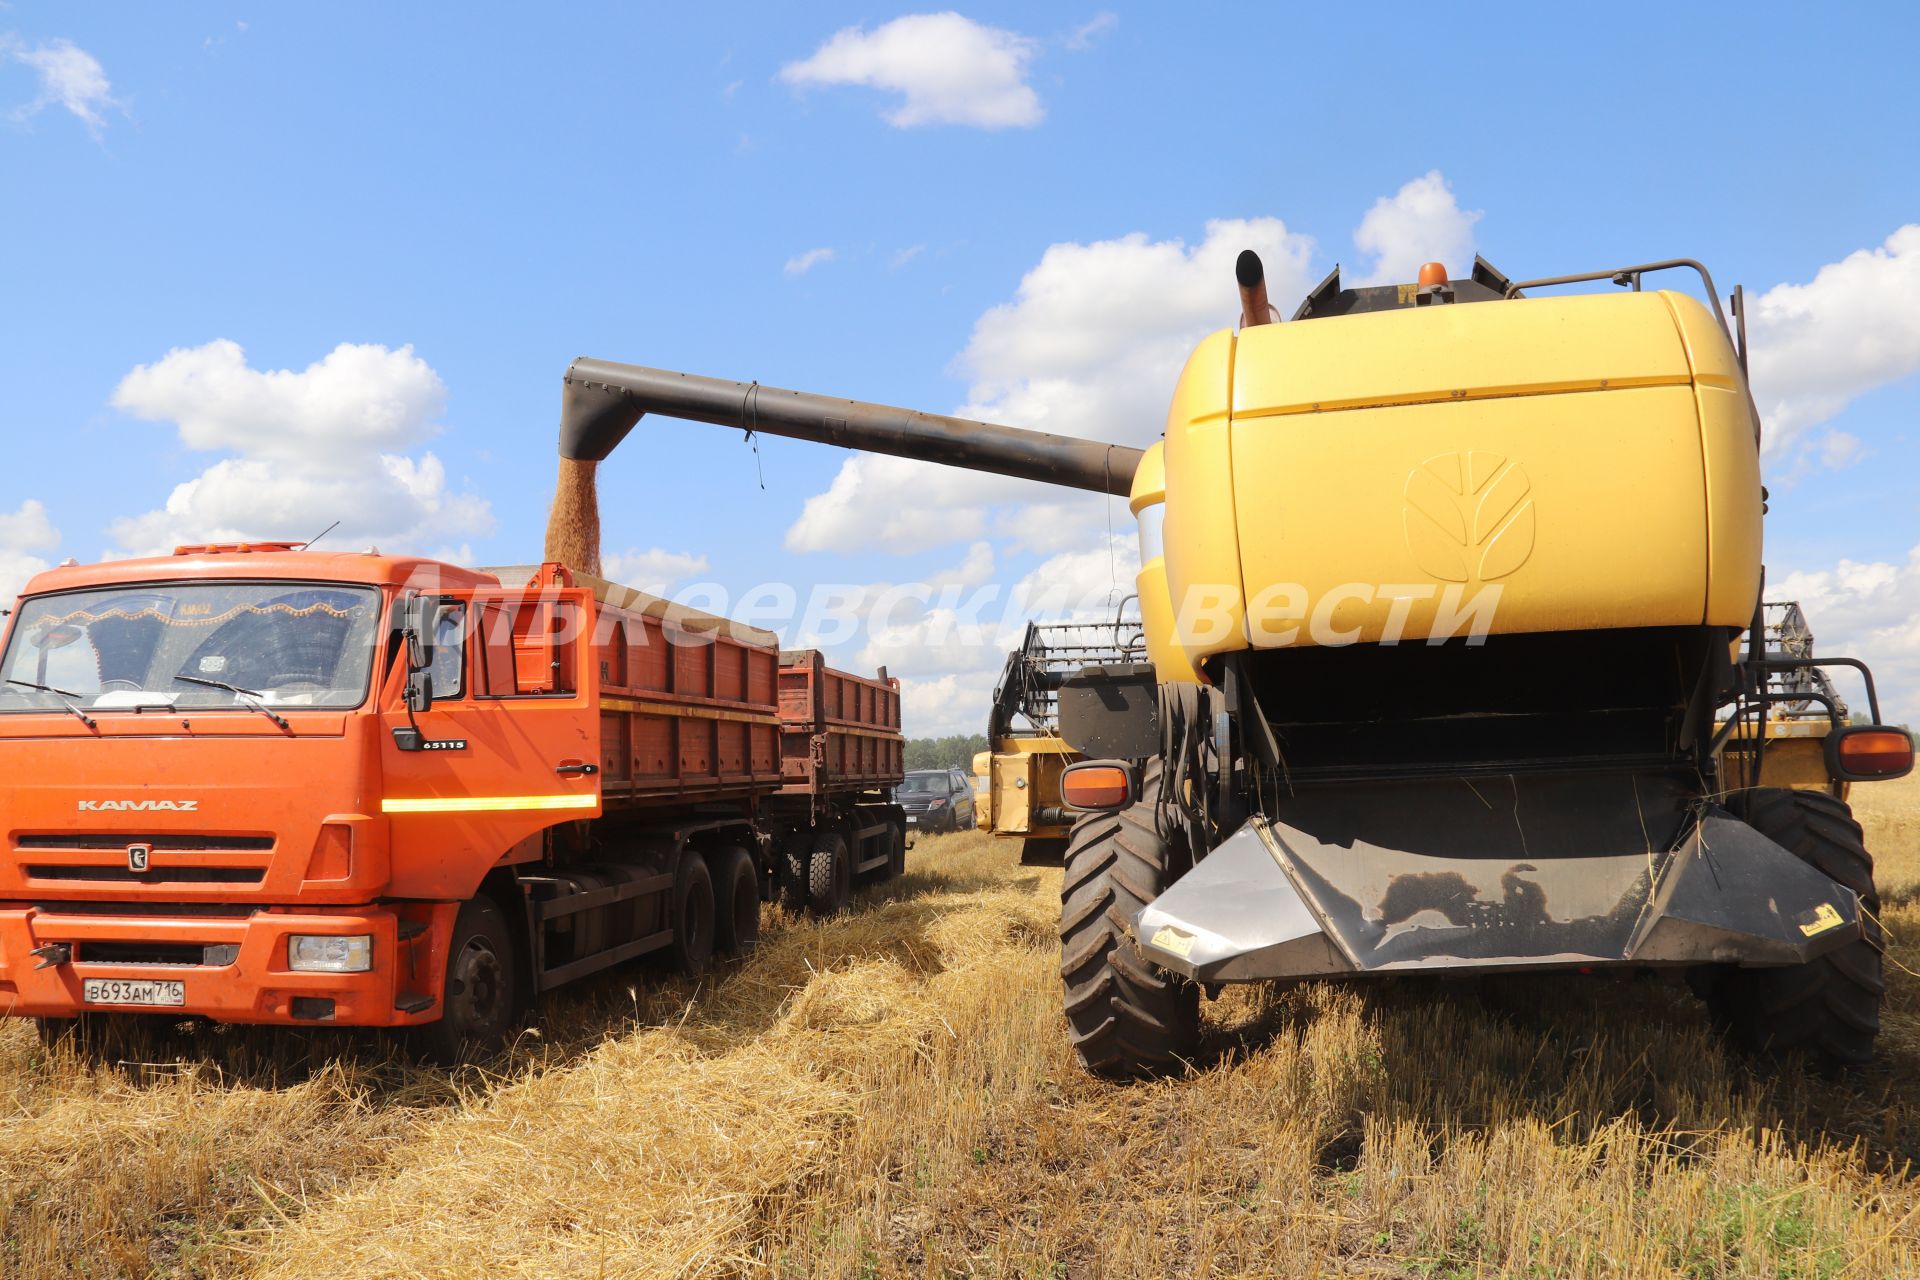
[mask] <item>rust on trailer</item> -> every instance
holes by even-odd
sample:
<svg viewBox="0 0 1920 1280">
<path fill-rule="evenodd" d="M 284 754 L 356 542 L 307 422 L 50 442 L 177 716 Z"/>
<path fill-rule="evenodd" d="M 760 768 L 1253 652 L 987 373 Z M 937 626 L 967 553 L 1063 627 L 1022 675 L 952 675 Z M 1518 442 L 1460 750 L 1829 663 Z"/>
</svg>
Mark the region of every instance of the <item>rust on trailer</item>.
<svg viewBox="0 0 1920 1280">
<path fill-rule="evenodd" d="M 884 667 L 874 679 L 827 668 L 821 654 L 813 650 L 781 652 L 778 677 L 783 791 L 791 794 L 862 790 L 895 785 L 903 778 L 904 752 L 898 679 L 887 676 Z"/>
</svg>

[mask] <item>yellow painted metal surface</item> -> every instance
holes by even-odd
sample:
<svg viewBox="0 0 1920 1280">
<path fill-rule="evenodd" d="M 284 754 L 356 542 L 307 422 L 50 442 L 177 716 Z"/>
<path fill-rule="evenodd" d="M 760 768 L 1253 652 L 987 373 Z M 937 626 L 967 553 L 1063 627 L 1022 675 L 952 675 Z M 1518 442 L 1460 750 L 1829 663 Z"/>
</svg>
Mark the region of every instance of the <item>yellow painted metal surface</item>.
<svg viewBox="0 0 1920 1280">
<path fill-rule="evenodd" d="M 1081 758 L 1061 738 L 1050 736 L 1024 736 L 998 739 L 990 752 L 975 757 L 975 771 L 978 776 L 985 760 L 987 786 L 976 793 L 976 825 L 998 836 L 1025 838 L 1063 838 L 1069 831 L 1070 823 L 1049 823 L 1035 819 L 1039 809 L 1061 807 L 1059 778 L 1067 765 Z"/>
<path fill-rule="evenodd" d="M 1759 479 L 1752 421 L 1733 352 L 1710 314 L 1684 294 L 1621 293 L 1419 308 L 1266 326 L 1207 338 L 1191 357 L 1170 409 L 1165 448 L 1165 608 L 1157 617 L 1146 599 L 1153 568 L 1142 565 L 1142 601 L 1151 646 L 1179 647 L 1191 663 L 1236 648 L 1451 635 L 1482 625 L 1489 634 L 1666 625 L 1741 625 L 1751 616 L 1759 580 Z"/>
<path fill-rule="evenodd" d="M 1164 551 L 1165 491 L 1165 445 L 1158 441 L 1146 450 L 1134 475 L 1129 505 L 1141 532 L 1141 566 L 1135 581 L 1148 657 L 1161 683 L 1194 683 L 1199 680 L 1184 650 L 1174 642 L 1174 613 L 1168 591 Z"/>
</svg>

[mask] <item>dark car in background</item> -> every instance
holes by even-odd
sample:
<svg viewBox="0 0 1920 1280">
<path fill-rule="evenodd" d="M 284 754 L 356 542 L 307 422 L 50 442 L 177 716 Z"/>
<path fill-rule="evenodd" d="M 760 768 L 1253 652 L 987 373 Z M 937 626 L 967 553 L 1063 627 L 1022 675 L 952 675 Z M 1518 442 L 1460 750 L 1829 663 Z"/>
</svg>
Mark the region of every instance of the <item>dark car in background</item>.
<svg viewBox="0 0 1920 1280">
<path fill-rule="evenodd" d="M 895 800 L 905 812 L 908 828 L 936 832 L 955 831 L 972 827 L 974 823 L 974 803 L 971 781 L 963 771 L 957 769 L 909 770 L 895 792 Z"/>
</svg>

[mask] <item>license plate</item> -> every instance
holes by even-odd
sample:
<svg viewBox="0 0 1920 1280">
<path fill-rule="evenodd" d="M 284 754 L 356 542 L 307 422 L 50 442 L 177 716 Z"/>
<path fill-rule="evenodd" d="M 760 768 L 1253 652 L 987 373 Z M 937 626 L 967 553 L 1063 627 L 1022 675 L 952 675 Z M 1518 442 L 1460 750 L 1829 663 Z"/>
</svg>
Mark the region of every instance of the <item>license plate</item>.
<svg viewBox="0 0 1920 1280">
<path fill-rule="evenodd" d="M 917 825 L 919 820 L 917 816 L 909 814 L 906 818 L 906 821 L 909 826 Z"/>
<path fill-rule="evenodd" d="M 83 983 L 83 1001 L 88 1004 L 158 1006 L 184 1006 L 184 982 L 175 980 L 147 980 L 85 979 Z"/>
</svg>

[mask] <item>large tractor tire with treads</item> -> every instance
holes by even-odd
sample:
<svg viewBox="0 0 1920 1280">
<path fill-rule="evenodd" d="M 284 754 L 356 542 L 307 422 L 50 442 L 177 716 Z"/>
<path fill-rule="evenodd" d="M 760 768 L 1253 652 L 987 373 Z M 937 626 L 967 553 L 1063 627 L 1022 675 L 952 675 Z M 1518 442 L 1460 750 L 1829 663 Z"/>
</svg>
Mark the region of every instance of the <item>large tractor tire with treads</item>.
<svg viewBox="0 0 1920 1280">
<path fill-rule="evenodd" d="M 1883 934 L 1878 920 L 1879 902 L 1862 830 L 1845 803 L 1824 793 L 1776 788 L 1758 788 L 1733 794 L 1728 801 L 1730 812 L 1860 898 L 1864 936 L 1805 964 L 1785 967 L 1715 969 L 1706 973 L 1706 997 L 1715 1017 L 1742 1048 L 1772 1056 L 1803 1054 L 1811 1065 L 1827 1070 L 1869 1061 L 1885 989 L 1882 974 Z"/>
<path fill-rule="evenodd" d="M 1187 861 L 1158 829 L 1155 800 L 1161 787 L 1159 760 L 1149 762 L 1139 802 L 1117 814 L 1095 813 L 1081 819 L 1071 832 L 1065 857 L 1060 928 L 1065 1011 L 1071 1040 L 1086 1069 L 1109 1078 L 1133 1078 L 1177 1071 L 1193 1057 L 1199 1039 L 1198 987 L 1151 964 L 1133 943 L 1132 928 L 1139 911 L 1162 892 L 1184 870 Z"/>
</svg>

